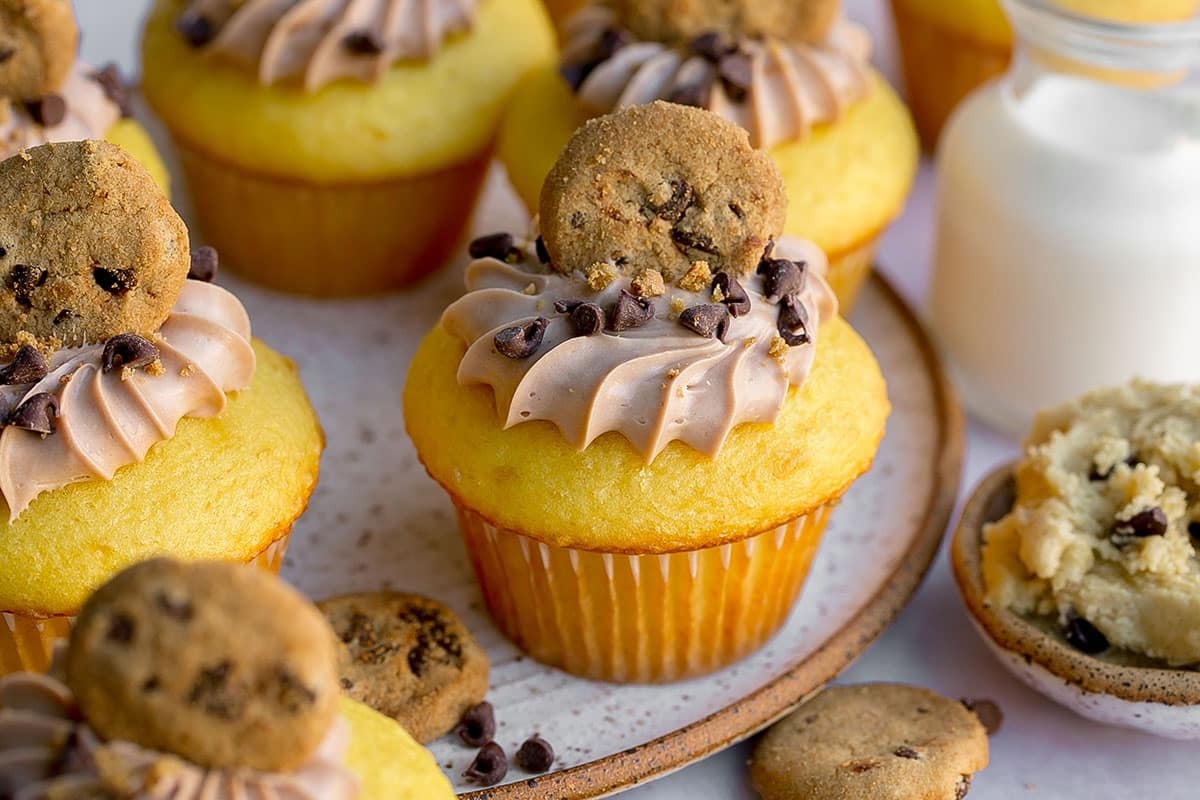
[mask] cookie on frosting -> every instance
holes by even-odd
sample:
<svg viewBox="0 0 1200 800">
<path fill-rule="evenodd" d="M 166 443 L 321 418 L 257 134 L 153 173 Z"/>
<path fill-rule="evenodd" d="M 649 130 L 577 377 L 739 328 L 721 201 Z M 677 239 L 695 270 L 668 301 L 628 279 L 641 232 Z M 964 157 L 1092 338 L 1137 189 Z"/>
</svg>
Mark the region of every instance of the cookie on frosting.
<svg viewBox="0 0 1200 800">
<path fill-rule="evenodd" d="M 0 0 L 0 97 L 24 101 L 35 100 L 55 91 L 63 84 L 75 59 L 78 40 L 78 30 L 70 0 Z"/>
<path fill-rule="evenodd" d="M 612 264 L 629 276 L 653 268 L 670 281 L 684 275 L 696 261 L 705 261 L 711 270 L 748 275 L 758 266 L 769 243 L 782 232 L 787 207 L 782 177 L 768 155 L 752 148 L 745 130 L 706 111 L 664 102 L 632 107 L 590 121 L 576 132 L 546 180 L 541 197 L 541 225 L 545 246 L 555 268 L 560 271 L 587 270 L 598 264 Z"/>
<path fill-rule="evenodd" d="M 397 720 L 418 741 L 429 742 L 450 731 L 468 710 L 480 702 L 487 693 L 489 665 L 487 656 L 455 614 L 440 603 L 420 596 L 393 592 L 379 592 L 342 596 L 318 604 L 343 644 L 339 659 L 342 687 L 347 695 Z"/>
<path fill-rule="evenodd" d="M 303 764 L 325 737 L 338 711 L 339 695 L 335 643 L 321 614 L 297 593 L 267 573 L 243 566 L 220 563 L 187 564 L 161 559 L 130 568 L 99 589 L 83 607 L 71 639 L 65 667 L 67 682 L 88 722 L 103 739 L 135 741 L 147 748 L 173 753 L 201 766 L 213 768 L 242 767 L 266 771 L 288 770 Z"/>
<path fill-rule="evenodd" d="M 680 42 L 714 32 L 733 38 L 752 37 L 772 37 L 787 40 L 813 42 L 821 40 L 833 25 L 840 11 L 840 0 L 618 0 L 617 6 L 624 24 L 640 38 L 665 42 Z"/>
<path fill-rule="evenodd" d="M 26 332 L 46 344 L 70 346 L 101 342 L 121 333 L 151 336 L 162 324 L 179 296 L 191 265 L 186 227 L 146 170 L 116 145 L 98 141 L 41 145 L 0 163 L 0 343 L 13 343 Z"/>
<path fill-rule="evenodd" d="M 960 702 L 944 698 L 926 689 L 901 685 L 878 684 L 828 688 L 770 729 L 755 749 L 750 768 L 752 783 L 764 800 L 961 800 L 969 790 L 972 775 L 988 765 L 987 733 L 975 715 Z"/>
</svg>

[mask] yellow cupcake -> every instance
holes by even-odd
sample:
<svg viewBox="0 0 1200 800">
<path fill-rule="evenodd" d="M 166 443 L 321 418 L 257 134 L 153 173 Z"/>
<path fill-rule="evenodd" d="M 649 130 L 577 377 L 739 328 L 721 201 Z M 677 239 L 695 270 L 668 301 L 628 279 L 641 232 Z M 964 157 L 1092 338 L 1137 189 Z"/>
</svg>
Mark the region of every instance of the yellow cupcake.
<svg viewBox="0 0 1200 800">
<path fill-rule="evenodd" d="M 262 2 L 242 4 L 227 21 L 209 20 L 182 0 L 157 0 L 147 22 L 143 42 L 143 92 L 175 140 L 203 232 L 237 269 L 272 287 L 315 295 L 342 295 L 380 291 L 409 285 L 441 264 L 459 238 L 484 178 L 498 121 L 510 90 L 526 71 L 553 58 L 553 31 L 539 0 L 483 0 L 461 4 L 454 15 L 426 10 L 426 4 L 388 4 L 380 15 L 402 5 L 408 15 L 435 14 L 435 21 L 393 14 L 394 36 L 383 21 L 369 23 L 346 10 L 314 31 L 301 24 L 295 31 L 281 6 L 265 25 L 246 26 L 246 16 L 263 11 Z"/>
<path fill-rule="evenodd" d="M 929 149 L 933 148 L 948 117 L 970 91 L 1005 70 L 1010 58 L 1014 35 L 998 0 L 891 0 L 899 40 L 908 97 L 923 144 Z M 1170 22 L 1185 19 L 1196 14 L 1197 0 L 1055 0 L 1056 4 L 1072 12 L 1110 20 L 1134 23 Z"/>
<path fill-rule="evenodd" d="M 869 270 L 882 232 L 902 210 L 916 171 L 918 149 L 909 114 L 889 85 L 869 67 L 867 34 L 849 22 L 840 21 L 826 39 L 816 42 L 749 44 L 750 86 L 746 101 L 734 100 L 740 90 L 714 78 L 715 56 L 705 58 L 652 42 L 642 42 L 632 63 L 618 48 L 609 60 L 595 64 L 597 49 L 613 48 L 596 39 L 620 20 L 604 3 L 593 3 L 569 22 L 564 33 L 564 72 L 584 81 L 576 91 L 555 69 L 545 68 L 529 75 L 517 90 L 501 129 L 498 152 L 513 184 L 529 208 L 536 208 L 543 180 L 572 132 L 585 120 L 615 106 L 658 99 L 672 99 L 706 106 L 749 129 L 755 146 L 767 148 L 788 184 L 789 215 L 785 233 L 813 240 L 827 253 L 830 263 L 829 280 L 844 307 L 850 308 Z M 674 59 L 672 70 L 663 75 L 663 59 Z M 779 55 L 791 48 L 801 51 L 799 55 Z M 693 94 L 698 85 L 707 100 Z"/>
<path fill-rule="evenodd" d="M 341 705 L 341 716 L 349 723 L 351 730 L 350 744 L 345 759 L 346 766 L 359 777 L 362 785 L 359 800 L 451 800 L 456 796 L 449 782 L 438 766 L 431 753 L 419 744 L 394 721 L 357 702 L 343 698 Z"/>
<path fill-rule="evenodd" d="M 431 476 L 450 493 L 486 602 L 501 629 L 537 659 L 596 680 L 669 681 L 720 669 L 761 646 L 785 620 L 806 576 L 832 506 L 873 461 L 889 411 L 884 380 L 867 346 L 835 312 L 836 303 L 822 275 L 824 258 L 812 244 L 782 238 L 757 275 L 713 275 L 702 260 L 680 277 L 646 263 L 623 269 L 621 260 L 568 268 L 547 243 L 492 237 L 472 244 L 478 259 L 467 269 L 468 294 L 449 308 L 414 356 L 405 390 L 405 419 L 416 449 Z M 653 204 L 657 175 L 646 163 L 667 163 L 697 209 L 712 209 L 725 186 L 756 173 L 744 166 L 751 153 L 773 173 L 771 162 L 750 147 L 744 133 L 712 114 L 659 102 L 591 121 L 576 137 L 619 135 L 595 177 L 579 162 L 559 162 L 555 175 L 580 175 L 581 185 L 622 181 L 612 196 Z M 553 215 L 543 203 L 542 225 L 566 225 L 586 242 L 596 233 L 588 220 L 621 213 L 559 205 Z M 710 152 L 692 142 L 721 130 L 722 165 L 710 186 L 693 178 L 710 169 Z M 754 202 L 783 203 L 782 187 L 771 182 L 745 187 Z M 681 219 L 703 227 L 708 218 L 683 211 Z M 800 260 L 811 265 L 805 282 L 795 268 Z M 672 144 L 658 138 L 666 128 L 676 133 Z"/>
</svg>

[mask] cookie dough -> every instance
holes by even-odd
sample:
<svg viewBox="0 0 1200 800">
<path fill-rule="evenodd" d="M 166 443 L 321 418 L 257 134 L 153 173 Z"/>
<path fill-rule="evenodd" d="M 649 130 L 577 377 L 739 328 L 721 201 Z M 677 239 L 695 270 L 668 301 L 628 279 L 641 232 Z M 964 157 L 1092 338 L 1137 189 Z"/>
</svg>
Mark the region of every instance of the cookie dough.
<svg viewBox="0 0 1200 800">
<path fill-rule="evenodd" d="M 0 97 L 31 102 L 59 89 L 65 80 L 75 59 L 78 43 L 78 30 L 70 0 L 0 0 Z"/>
<path fill-rule="evenodd" d="M 666 42 L 684 42 L 705 34 L 716 32 L 735 39 L 745 37 L 771 37 L 793 41 L 817 42 L 824 38 L 840 13 L 840 0 L 618 0 L 617 5 L 622 23 L 642 39 Z"/>
<path fill-rule="evenodd" d="M 1200 560 L 1200 388 L 1135 382 L 1120 388 L 1097 391 L 1038 418 L 1026 443 L 1026 454 L 1016 467 L 1017 499 L 1011 514 L 984 529 L 983 570 L 988 601 L 1022 614 L 1053 615 L 1065 626 L 1080 617 L 1101 632 L 1110 644 L 1178 666 L 1200 664 Z"/>
<path fill-rule="evenodd" d="M 300 595 L 267 573 L 241 565 L 217 563 L 185 564 L 161 558 L 127 569 L 95 593 L 83 607 L 71 639 L 65 667 L 67 681 L 88 723 L 105 739 L 136 741 L 144 747 L 176 754 L 193 763 L 212 768 L 238 767 L 279 772 L 300 766 L 324 739 L 337 713 L 340 694 L 333 637 L 322 615 Z"/>
<path fill-rule="evenodd" d="M 770 729 L 757 746 L 750 763 L 751 782 L 764 800 L 961 800 L 969 791 L 972 775 L 988 765 L 988 735 L 979 721 L 961 702 L 945 698 L 925 689 L 904 685 L 876 684 L 828 688 Z"/>
<path fill-rule="evenodd" d="M 452 730 L 466 712 L 482 700 L 488 689 L 489 664 L 487 656 L 458 617 L 442 604 L 421 596 L 391 592 L 377 592 L 338 597 L 319 603 L 342 644 L 339 661 L 342 688 L 347 695 L 398 721 L 418 742 L 429 742 Z"/>
<path fill-rule="evenodd" d="M 48 347 L 101 342 L 124 332 L 151 337 L 165 320 L 179 295 L 191 267 L 187 228 L 147 171 L 119 147 L 99 140 L 43 145 L 23 152 L 0 163 L 0 344 L 17 342 L 30 334 Z"/>
<path fill-rule="evenodd" d="M 633 107 L 587 122 L 571 139 L 546 181 L 541 197 L 540 220 L 543 239 L 553 266 L 561 272 L 586 271 L 598 265 L 611 265 L 629 277 L 653 269 L 669 282 L 684 276 L 697 261 L 704 261 L 712 271 L 744 276 L 757 268 L 770 242 L 781 234 L 785 218 L 786 198 L 782 177 L 766 153 L 752 149 L 746 130 L 704 110 L 662 102 Z"/>
</svg>

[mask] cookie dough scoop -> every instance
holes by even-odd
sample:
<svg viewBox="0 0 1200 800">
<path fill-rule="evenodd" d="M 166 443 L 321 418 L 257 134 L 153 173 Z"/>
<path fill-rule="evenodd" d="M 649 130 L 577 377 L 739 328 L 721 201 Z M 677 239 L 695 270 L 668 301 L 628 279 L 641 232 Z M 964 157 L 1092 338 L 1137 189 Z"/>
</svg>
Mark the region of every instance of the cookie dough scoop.
<svg viewBox="0 0 1200 800">
<path fill-rule="evenodd" d="M 36 101 L 58 90 L 66 79 L 76 56 L 79 34 L 70 0 L 0 0 L 0 98 L 23 102 Z"/>
<path fill-rule="evenodd" d="M 616 5 L 622 23 L 637 35 L 645 39 L 670 43 L 682 43 L 703 35 L 715 33 L 735 39 L 770 37 L 793 41 L 819 42 L 827 35 L 840 13 L 840 0 L 617 0 Z"/>
</svg>

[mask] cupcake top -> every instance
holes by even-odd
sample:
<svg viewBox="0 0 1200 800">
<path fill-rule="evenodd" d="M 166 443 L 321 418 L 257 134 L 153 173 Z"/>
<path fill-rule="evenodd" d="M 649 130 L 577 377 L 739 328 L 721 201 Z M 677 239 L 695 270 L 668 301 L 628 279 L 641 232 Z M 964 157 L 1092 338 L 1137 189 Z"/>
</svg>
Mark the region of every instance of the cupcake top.
<svg viewBox="0 0 1200 800">
<path fill-rule="evenodd" d="M 91 478 L 110 479 L 120 467 L 141 461 L 155 443 L 171 438 L 181 417 L 217 417 L 225 407 L 226 393 L 248 387 L 256 370 L 249 321 L 241 302 L 225 290 L 205 282 L 215 274 L 215 254 L 205 248 L 191 254 L 185 226 L 146 170 L 114 144 L 89 141 L 38 146 L 0 163 L 0 387 L 0 405 L 5 423 L 0 435 L 0 487 L 13 522 L 41 492 Z"/>
<path fill-rule="evenodd" d="M 98 72 L 76 61 L 78 30 L 69 0 L 0 0 L 0 159 L 9 157 L 22 149 L 50 142 L 102 138 L 118 120 L 130 114 L 129 94 L 116 68 L 111 66 Z"/>
<path fill-rule="evenodd" d="M 871 92 L 870 40 L 865 30 L 841 18 L 837 0 L 710 2 L 684 3 L 679 0 L 599 0 L 576 14 L 565 26 L 561 72 L 574 90 L 581 105 L 594 114 L 660 99 L 707 109 L 747 129 L 754 147 L 766 147 L 803 138 L 814 125 L 835 121 L 850 106 Z"/>
<path fill-rule="evenodd" d="M 156 560 L 126 570 L 100 589 L 84 606 L 66 651 L 60 653 L 49 676 L 19 673 L 0 679 L 0 784 L 19 797 L 170 797 L 180 800 L 274 796 L 311 800 L 352 800 L 359 795 L 359 780 L 342 762 L 349 743 L 349 726 L 338 714 L 339 693 L 333 635 L 321 615 L 298 594 L 267 573 L 237 565 Z"/>
<path fill-rule="evenodd" d="M 1200 631 L 1183 621 L 1200 618 L 1200 388 L 1135 382 L 1124 387 L 1094 392 L 1067 406 L 1040 416 L 1029 438 L 1025 457 L 1016 465 L 1017 499 L 1012 512 L 984 529 L 983 570 L 988 601 L 1017 612 L 1056 619 L 1069 643 L 1088 653 L 1101 653 L 1113 646 L 1177 666 L 1200 664 Z"/>
<path fill-rule="evenodd" d="M 396 62 L 433 59 L 447 38 L 471 28 L 479 0 L 375 0 L 353 3 L 337 0 L 187 0 L 177 22 L 177 29 L 190 45 L 202 51 L 254 70 L 264 86 L 294 80 L 311 92 L 342 78 L 370 82 L 379 80 Z"/>
<path fill-rule="evenodd" d="M 458 370 L 459 383 L 490 386 L 505 428 L 532 420 L 549 420 L 580 450 L 606 432 L 617 431 L 649 461 L 677 439 L 708 455 L 716 455 L 731 430 L 742 422 L 772 422 L 777 418 L 791 386 L 801 385 L 812 367 L 820 324 L 836 315 L 836 299 L 823 278 L 825 259 L 820 250 L 806 241 L 780 239 L 786 203 L 781 178 L 767 156 L 751 147 L 744 129 L 695 108 L 659 102 L 593 120 L 578 131 L 548 178 L 541 201 L 540 234 L 520 240 L 504 233 L 474 241 L 467 276 L 468 293 L 444 312 L 442 326 L 468 347 Z"/>
</svg>

